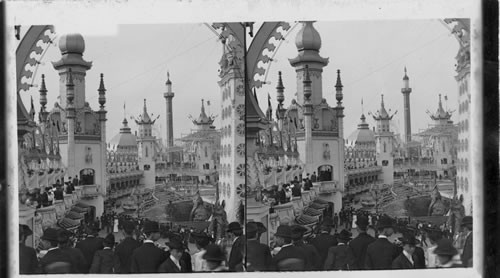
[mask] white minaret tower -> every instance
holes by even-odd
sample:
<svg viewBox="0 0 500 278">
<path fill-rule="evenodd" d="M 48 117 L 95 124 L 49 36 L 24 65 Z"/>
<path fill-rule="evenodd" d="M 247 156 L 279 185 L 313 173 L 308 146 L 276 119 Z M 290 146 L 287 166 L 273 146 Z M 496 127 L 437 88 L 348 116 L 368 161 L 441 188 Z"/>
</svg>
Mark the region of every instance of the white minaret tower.
<svg viewBox="0 0 500 278">
<path fill-rule="evenodd" d="M 156 159 L 156 138 L 152 134 L 152 129 L 155 122 L 157 118 L 152 121 L 147 111 L 146 100 L 144 98 L 144 103 L 143 112 L 136 121 L 136 123 L 139 127 L 139 135 L 137 139 L 138 145 L 138 150 L 139 156 L 138 160 L 140 169 L 144 171 L 144 174 L 142 183 L 148 188 L 154 188 L 156 183 L 155 181 L 156 173 L 155 169 Z"/>
<path fill-rule="evenodd" d="M 167 148 L 173 147 L 174 143 L 173 128 L 173 111 L 172 104 L 173 98 L 175 95 L 173 91 L 172 90 L 172 83 L 170 80 L 170 75 L 168 71 L 167 73 L 167 77 L 166 86 L 167 90 L 164 94 L 164 97 L 166 101 L 166 132 Z M 169 159 L 171 163 L 171 158 L 169 155 Z"/>
<path fill-rule="evenodd" d="M 381 107 L 373 116 L 377 124 L 375 135 L 376 143 L 376 156 L 378 165 L 382 166 L 382 176 L 378 179 L 381 179 L 384 184 L 393 184 L 394 180 L 393 145 L 393 140 L 394 134 L 390 130 L 390 121 L 397 112 L 397 110 L 393 115 L 389 115 L 386 110 L 384 105 L 383 94 L 381 97 Z"/>
</svg>

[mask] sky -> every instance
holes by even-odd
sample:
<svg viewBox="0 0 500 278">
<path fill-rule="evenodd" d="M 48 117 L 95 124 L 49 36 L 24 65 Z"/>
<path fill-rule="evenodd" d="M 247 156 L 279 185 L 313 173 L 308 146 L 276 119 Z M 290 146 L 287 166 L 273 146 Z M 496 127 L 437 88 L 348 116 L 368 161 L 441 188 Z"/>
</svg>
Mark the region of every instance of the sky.
<svg viewBox="0 0 500 278">
<path fill-rule="evenodd" d="M 94 62 L 92 67 L 86 74 L 86 97 L 94 111 L 99 109 L 98 99 L 99 75 L 103 73 L 106 90 L 107 130 L 107 141 L 111 140 L 114 135 L 118 134 L 124 117 L 124 103 L 126 108 L 125 114 L 133 133 L 138 127 L 130 117 L 136 117 L 143 112 L 143 99 L 147 99 L 147 108 L 150 115 L 160 115 L 153 133 L 165 139 L 166 129 L 166 106 L 163 94 L 166 90 L 167 71 L 169 71 L 174 95 L 173 103 L 174 139 L 186 134 L 195 128 L 188 116 L 199 117 L 202 99 L 210 101 L 210 107 L 206 107 L 207 112 L 217 116 L 220 109 L 220 95 L 218 81 L 218 65 L 222 52 L 222 46 L 213 32 L 204 24 L 161 24 L 156 25 L 118 25 L 116 34 L 109 36 L 88 36 L 83 33 L 85 44 L 84 60 Z M 38 69 L 34 81 L 35 86 L 40 84 L 41 74 L 45 74 L 48 97 L 48 108 L 52 108 L 59 94 L 58 75 L 50 62 L 59 60 L 61 56 L 58 46 L 51 45 L 41 59 L 42 63 Z M 33 96 L 36 112 L 40 109 L 38 87 L 33 87 L 27 92 L 21 93 L 25 105 L 29 111 L 30 96 Z M 218 127 L 220 118 L 218 116 L 214 124 Z M 55 29 L 57 34 L 58 27 L 56 24 Z M 58 42 L 59 36 L 54 41 Z"/>
<path fill-rule="evenodd" d="M 455 77 L 455 58 L 459 46 L 457 40 L 445 26 L 437 20 L 411 20 L 397 21 L 361 21 L 315 22 L 314 25 L 322 38 L 321 56 L 329 59 L 329 63 L 323 70 L 323 96 L 330 105 L 336 105 L 335 95 L 336 71 L 340 68 L 344 95 L 343 104 L 345 108 L 344 129 L 345 138 L 355 131 L 363 110 L 371 129 L 375 122 L 367 113 L 377 111 L 380 107 L 381 94 L 384 94 L 385 107 L 393 112 L 397 111 L 392 123 L 396 133 L 404 132 L 403 96 L 401 92 L 403 85 L 404 68 L 406 65 L 412 91 L 410 95 L 412 134 L 424 129 L 433 122 L 426 113 L 426 109 L 434 113 L 438 107 L 438 95 L 443 94 L 443 103 L 444 109 L 456 110 L 458 106 L 458 89 Z M 274 57 L 274 61 L 268 64 L 267 84 L 257 91 L 260 105 L 264 113 L 267 108 L 267 94 L 270 93 L 274 112 L 276 105 L 276 84 L 278 77 L 278 71 L 282 71 L 285 90 L 285 107 L 289 106 L 296 92 L 295 71 L 287 60 L 295 57 L 298 53 L 295 44 L 296 35 L 301 28 L 302 23 L 290 22 L 291 28 L 285 35 L 286 39 L 279 47 Z M 446 94 L 449 101 L 444 100 Z"/>
<path fill-rule="evenodd" d="M 346 139 L 356 128 L 363 110 L 371 127 L 375 121 L 366 113 L 378 111 L 380 104 L 380 95 L 384 93 L 385 107 L 393 112 L 398 111 L 392 122 L 396 133 L 403 132 L 403 97 L 401 92 L 404 67 L 407 67 L 411 88 L 411 117 L 413 133 L 426 128 L 432 123 L 425 110 L 436 111 L 438 104 L 438 94 L 443 94 L 443 105 L 450 110 L 457 110 L 457 87 L 454 67 L 458 44 L 451 32 L 437 20 L 355 21 L 319 22 L 313 23 L 322 38 L 321 57 L 329 57 L 329 63 L 323 70 L 323 95 L 331 105 L 335 103 L 334 96 L 337 69 L 341 70 L 344 98 L 344 131 Z M 109 36 L 87 36 L 83 33 L 86 45 L 84 59 L 93 62 L 93 66 L 86 74 L 86 96 L 92 108 L 97 109 L 99 74 L 104 73 L 108 113 L 107 134 L 108 142 L 118 132 L 125 113 L 132 131 L 136 130 L 136 125 L 129 117 L 140 115 L 143 108 L 143 99 L 147 98 L 148 112 L 155 116 L 160 114 L 154 133 L 164 138 L 166 122 L 164 94 L 167 71 L 173 84 L 174 139 L 188 133 L 194 127 L 188 116 L 198 117 L 202 99 L 209 100 L 211 104 L 206 110 L 215 116 L 220 114 L 220 99 L 218 70 L 222 47 L 215 34 L 203 23 L 193 24 L 118 25 L 115 35 Z M 267 84 L 257 91 L 262 110 L 267 110 L 267 94 L 270 93 L 274 107 L 276 103 L 276 84 L 278 71 L 282 71 L 285 90 L 285 106 L 289 105 L 295 93 L 295 72 L 287 60 L 296 56 L 295 36 L 301 27 L 300 23 L 290 22 L 292 27 L 274 55 L 274 61 L 267 65 Z M 48 107 L 52 108 L 58 94 L 58 75 L 50 63 L 61 58 L 58 45 L 51 45 L 43 56 L 33 82 L 40 85 L 40 75 L 45 73 L 48 92 Z M 29 110 L 29 98 L 33 95 L 36 111 L 40 110 L 38 88 L 34 87 L 20 94 Z M 220 115 L 215 120 L 215 126 L 219 127 Z M 256 22 L 254 32 L 258 29 L 261 23 Z M 448 96 L 448 101 L 444 101 L 444 95 Z"/>
</svg>

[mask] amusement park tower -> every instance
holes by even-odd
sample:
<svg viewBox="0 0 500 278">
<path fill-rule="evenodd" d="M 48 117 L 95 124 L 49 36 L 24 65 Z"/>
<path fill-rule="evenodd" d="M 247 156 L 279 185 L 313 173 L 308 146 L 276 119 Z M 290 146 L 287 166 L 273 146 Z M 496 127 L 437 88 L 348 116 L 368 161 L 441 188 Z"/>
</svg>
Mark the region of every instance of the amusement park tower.
<svg viewBox="0 0 500 278">
<path fill-rule="evenodd" d="M 102 74 L 98 90 L 100 109 L 94 112 L 86 100 L 85 76 L 88 70 L 92 67 L 92 63 L 84 60 L 83 55 L 85 48 L 85 42 L 81 34 L 68 34 L 60 37 L 59 46 L 61 57 L 58 61 L 52 62 L 53 67 L 58 71 L 60 77 L 59 88 L 59 101 L 50 113 L 42 113 L 42 121 L 50 121 L 61 126 L 60 145 L 62 162 L 67 166 L 67 178 L 79 177 L 80 183 L 84 188 L 83 201 L 96 208 L 96 215 L 101 215 L 103 211 L 103 200 L 106 193 L 106 132 L 105 88 Z M 46 98 L 41 97 L 42 110 L 45 112 Z M 43 94 L 46 95 L 47 90 L 43 88 Z"/>
<path fill-rule="evenodd" d="M 393 184 L 394 180 L 393 145 L 393 139 L 394 135 L 390 128 L 390 122 L 395 114 L 389 115 L 385 108 L 384 104 L 383 95 L 381 97 L 381 106 L 379 110 L 373 115 L 373 117 L 377 124 L 375 135 L 376 145 L 376 156 L 378 165 L 382 166 L 382 176 L 380 179 L 386 184 Z"/>
<path fill-rule="evenodd" d="M 295 68 L 297 85 L 297 102 L 301 107 L 292 106 L 288 109 L 287 114 L 297 127 L 297 148 L 300 155 L 300 160 L 305 163 L 305 170 L 304 175 L 315 172 L 322 177 L 322 181 L 330 183 L 333 193 L 323 198 L 336 204 L 341 204 L 341 194 L 344 184 L 344 165 L 343 110 L 342 102 L 343 98 L 342 86 L 339 69 L 337 73 L 337 79 L 335 87 L 335 98 L 337 102 L 337 106 L 330 106 L 323 96 L 322 83 L 322 75 L 323 69 L 328 63 L 328 58 L 320 57 L 321 39 L 320 34 L 314 27 L 312 22 L 302 22 L 302 28 L 297 34 L 295 42 L 298 53 L 295 58 L 289 60 L 291 66 Z M 340 209 L 342 205 L 336 205 L 335 211 Z"/>
<path fill-rule="evenodd" d="M 169 76 L 170 78 L 169 72 L 167 72 L 167 80 L 166 82 L 167 92 L 164 93 L 164 97 L 166 100 L 166 135 L 167 145 L 166 143 L 167 148 L 173 147 L 174 143 L 173 128 L 173 116 L 172 101 L 174 96 L 175 96 L 174 92 L 172 92 L 172 81 L 171 83 Z M 172 158 L 170 154 L 168 157 L 169 162 L 172 162 Z"/>
<path fill-rule="evenodd" d="M 404 124 L 405 122 L 404 129 L 405 135 L 404 142 L 408 144 L 411 140 L 411 122 L 410 101 L 410 94 L 412 90 L 409 86 L 409 78 L 407 75 L 407 71 L 406 66 L 404 70 L 405 74 L 403 80 L 404 86 L 401 90 L 402 93 L 404 97 Z"/>
<path fill-rule="evenodd" d="M 146 188 L 155 188 L 156 167 L 155 167 L 157 155 L 156 148 L 156 138 L 152 134 L 153 125 L 158 118 L 152 120 L 147 112 L 146 99 L 144 99 L 144 105 L 143 112 L 135 121 L 139 128 L 139 135 L 137 139 L 138 145 L 139 158 L 138 160 L 140 169 L 144 171 L 144 177 L 143 184 L 145 184 Z"/>
<path fill-rule="evenodd" d="M 175 96 L 174 92 L 172 92 L 172 83 L 169 78 L 170 76 L 169 72 L 167 72 L 167 80 L 166 82 L 167 92 L 164 93 L 164 97 L 166 100 L 166 133 L 167 147 L 171 147 L 174 145 L 173 134 L 173 118 L 172 101 L 174 96 Z"/>
</svg>

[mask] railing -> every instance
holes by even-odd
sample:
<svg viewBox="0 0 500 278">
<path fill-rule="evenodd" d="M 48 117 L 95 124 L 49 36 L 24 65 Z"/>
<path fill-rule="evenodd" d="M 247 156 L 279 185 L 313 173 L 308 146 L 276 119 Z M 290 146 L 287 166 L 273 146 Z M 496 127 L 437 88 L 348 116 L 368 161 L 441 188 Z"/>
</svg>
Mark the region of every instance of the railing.
<svg viewBox="0 0 500 278">
<path fill-rule="evenodd" d="M 117 173 L 109 173 L 107 174 L 110 180 L 111 179 L 115 179 L 126 178 L 136 176 L 141 176 L 143 175 L 143 171 L 138 170 L 134 170 L 134 171 L 123 172 Z"/>
<path fill-rule="evenodd" d="M 320 194 L 325 194 L 334 193 L 341 190 L 340 185 L 339 187 L 337 181 L 322 181 L 315 183 L 318 185 Z"/>
<path fill-rule="evenodd" d="M 345 170 L 348 175 L 352 175 L 365 173 L 370 172 L 381 172 L 382 170 L 382 166 L 373 166 L 369 167 L 353 169 L 347 169 Z"/>
<path fill-rule="evenodd" d="M 99 189 L 99 185 L 94 184 L 92 185 L 83 185 L 82 188 L 82 193 L 81 197 L 84 198 L 94 198 L 100 195 Z"/>
</svg>

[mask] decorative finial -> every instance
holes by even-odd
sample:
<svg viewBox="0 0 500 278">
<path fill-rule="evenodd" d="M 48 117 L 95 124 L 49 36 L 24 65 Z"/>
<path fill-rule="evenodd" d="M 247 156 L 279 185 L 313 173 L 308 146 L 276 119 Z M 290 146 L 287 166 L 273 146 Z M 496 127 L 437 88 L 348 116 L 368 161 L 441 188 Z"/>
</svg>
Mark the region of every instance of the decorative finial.
<svg viewBox="0 0 500 278">
<path fill-rule="evenodd" d="M 340 71 L 338 68 L 337 73 L 337 78 L 335 87 L 336 89 L 336 99 L 339 105 L 343 99 L 343 95 L 342 90 L 343 86 L 341 80 Z"/>
<path fill-rule="evenodd" d="M 278 72 L 279 76 L 278 81 L 276 89 L 277 89 L 277 100 L 280 104 L 281 105 L 283 103 L 284 99 L 284 88 L 282 79 L 282 75 L 281 71 Z"/>
<path fill-rule="evenodd" d="M 363 99 L 362 97 L 361 102 L 362 114 L 364 118 L 364 108 L 363 103 Z"/>
<path fill-rule="evenodd" d="M 104 106 L 106 102 L 105 94 L 106 90 L 104 85 L 103 74 L 102 72 L 100 75 L 100 84 L 98 89 L 99 95 L 99 99 L 98 99 L 101 109 L 104 109 Z"/>
<path fill-rule="evenodd" d="M 405 72 L 403 79 L 404 80 L 409 80 L 409 77 L 407 75 L 407 69 L 405 65 L 404 70 L 404 74 Z"/>
<path fill-rule="evenodd" d="M 98 91 L 102 91 L 105 92 L 106 90 L 104 84 L 103 77 L 103 73 L 101 73 L 100 76 L 100 84 L 98 90 Z"/>
<path fill-rule="evenodd" d="M 45 81 L 45 75 L 43 74 L 42 73 L 41 78 L 42 78 L 40 90 L 39 89 L 40 95 L 40 99 L 39 101 L 42 107 L 42 110 L 45 110 L 45 107 L 47 103 L 47 91 Z"/>
<path fill-rule="evenodd" d="M 168 70 L 167 72 L 167 78 L 166 85 L 171 85 L 172 83 L 170 79 L 170 75 Z"/>
</svg>

